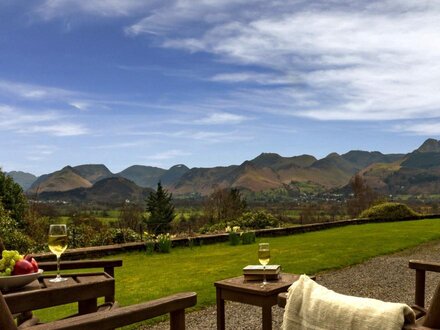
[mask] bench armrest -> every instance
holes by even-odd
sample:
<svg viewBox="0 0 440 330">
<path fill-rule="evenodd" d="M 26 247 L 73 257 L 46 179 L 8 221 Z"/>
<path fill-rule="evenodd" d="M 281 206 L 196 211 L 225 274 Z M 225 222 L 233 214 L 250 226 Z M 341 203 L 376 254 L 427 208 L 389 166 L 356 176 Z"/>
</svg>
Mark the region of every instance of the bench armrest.
<svg viewBox="0 0 440 330">
<path fill-rule="evenodd" d="M 185 328 L 185 319 L 184 310 L 197 304 L 197 294 L 194 292 L 186 292 L 172 295 L 147 302 L 119 308 L 109 311 L 92 313 L 39 325 L 29 327 L 28 330 L 101 330 L 114 329 L 169 313 L 171 314 L 170 325 L 171 329 L 180 330 Z"/>
<path fill-rule="evenodd" d="M 415 304 L 421 307 L 425 307 L 425 290 L 426 272 L 429 271 L 436 272 L 440 272 L 440 263 L 422 261 L 420 260 L 409 260 L 409 268 L 415 269 L 416 273 L 415 280 Z"/>
<path fill-rule="evenodd" d="M 440 263 L 430 262 L 423 261 L 419 260 L 410 260 L 409 263 L 409 268 L 419 270 L 427 271 L 440 272 Z"/>
</svg>

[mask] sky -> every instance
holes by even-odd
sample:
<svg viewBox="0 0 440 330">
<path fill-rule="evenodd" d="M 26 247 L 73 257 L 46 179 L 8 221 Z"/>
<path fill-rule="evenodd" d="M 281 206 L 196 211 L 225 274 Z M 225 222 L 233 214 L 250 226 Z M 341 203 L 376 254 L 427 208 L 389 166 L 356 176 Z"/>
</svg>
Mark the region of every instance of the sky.
<svg viewBox="0 0 440 330">
<path fill-rule="evenodd" d="M 19 170 L 39 175 L 56 171 L 67 165 L 105 164 L 114 174 L 134 164 L 168 168 L 176 164 L 198 167 L 226 166 L 254 158 L 263 152 L 274 152 L 286 157 L 308 153 L 320 159 L 333 152 L 344 153 L 350 150 L 379 151 L 385 153 L 407 153 L 417 148 L 428 138 L 440 139 L 440 1 L 424 0 L 377 1 L 243 0 L 0 0 L 0 166 L 3 171 Z"/>
</svg>

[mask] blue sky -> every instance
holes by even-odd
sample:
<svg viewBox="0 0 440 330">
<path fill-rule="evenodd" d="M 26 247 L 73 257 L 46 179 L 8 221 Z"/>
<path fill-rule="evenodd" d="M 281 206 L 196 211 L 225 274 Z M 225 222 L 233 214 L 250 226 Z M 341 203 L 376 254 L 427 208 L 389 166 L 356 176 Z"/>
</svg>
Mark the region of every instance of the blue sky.
<svg viewBox="0 0 440 330">
<path fill-rule="evenodd" d="M 409 153 L 429 137 L 438 139 L 440 133 L 440 3 L 436 1 L 371 1 L 149 0 L 87 0 L 48 0 L 43 1 L 0 0 L 0 165 L 4 171 L 21 170 L 39 175 L 57 170 L 68 164 L 103 163 L 116 173 L 131 165 L 138 164 L 167 168 L 180 162 L 192 168 L 239 164 L 264 152 L 275 152 L 287 157 L 306 153 L 321 158 L 332 152 L 343 153 L 355 149 L 393 153 Z"/>
</svg>

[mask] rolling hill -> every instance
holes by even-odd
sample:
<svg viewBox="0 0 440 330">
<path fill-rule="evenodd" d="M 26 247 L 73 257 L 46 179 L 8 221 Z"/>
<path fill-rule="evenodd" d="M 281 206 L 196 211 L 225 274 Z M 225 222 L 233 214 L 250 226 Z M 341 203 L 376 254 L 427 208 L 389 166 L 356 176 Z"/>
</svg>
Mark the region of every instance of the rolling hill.
<svg viewBox="0 0 440 330">
<path fill-rule="evenodd" d="M 84 164 L 86 165 L 81 165 L 73 167 L 73 168 L 79 175 L 87 180 L 93 184 L 105 178 L 111 177 L 115 175 L 104 165 L 102 164 Z"/>
<path fill-rule="evenodd" d="M 72 166 L 67 166 L 62 169 L 53 173 L 39 177 L 31 186 L 27 191 L 28 194 L 39 194 L 45 192 L 62 192 L 78 188 L 90 188 L 92 185 L 92 183 L 80 175 Z"/>
<path fill-rule="evenodd" d="M 132 181 L 141 187 L 146 187 L 155 188 L 160 178 L 166 171 L 166 170 L 160 168 L 148 166 L 138 165 L 133 165 L 122 171 L 116 175 L 127 179 Z"/>
<path fill-rule="evenodd" d="M 244 161 L 241 165 L 206 168 L 189 168 L 182 164 L 176 165 L 167 170 L 156 167 L 137 165 L 131 166 L 119 173 L 114 174 L 103 164 L 89 164 L 72 167 L 67 166 L 59 171 L 44 175 L 36 179 L 27 191 L 29 195 L 37 195 L 47 198 L 67 198 L 73 200 L 107 200 L 138 199 L 145 193 L 145 188 L 156 188 L 158 180 L 175 196 L 196 195 L 209 195 L 215 188 L 235 187 L 247 192 L 260 192 L 283 189 L 296 194 L 303 192 L 315 192 L 342 189 L 349 184 L 351 178 L 357 173 L 361 174 L 369 186 L 383 194 L 415 194 L 426 193 L 431 194 L 440 192 L 440 141 L 428 139 L 419 148 L 408 154 L 383 154 L 377 151 L 372 152 L 357 150 L 353 150 L 343 154 L 332 153 L 321 159 L 308 155 L 284 157 L 274 153 L 263 153 L 251 160 Z M 100 195 L 107 197 L 101 199 Z M 34 177 L 28 176 L 29 180 Z"/>
<path fill-rule="evenodd" d="M 390 162 L 400 159 L 403 155 L 384 155 L 379 152 L 351 151 L 343 155 L 332 153 L 322 159 L 318 160 L 314 157 L 309 155 L 304 155 L 292 157 L 283 157 L 274 153 L 263 153 L 252 160 L 244 162 L 238 166 L 207 168 L 193 168 L 186 172 L 175 185 L 168 188 L 177 195 L 192 194 L 198 193 L 204 195 L 211 193 L 217 187 L 235 187 L 246 191 L 259 192 L 273 189 L 286 188 L 300 191 L 304 185 L 316 187 L 316 190 L 322 191 L 343 186 L 347 184 L 352 176 L 364 167 L 372 164 L 377 161 Z"/>
<path fill-rule="evenodd" d="M 153 190 L 149 188 L 141 188 L 133 182 L 124 178 L 118 177 L 109 177 L 96 182 L 93 186 L 86 188 L 83 187 L 61 192 L 59 191 L 46 191 L 41 193 L 38 197 L 42 200 L 60 200 L 75 203 L 92 203 L 106 205 L 114 205 L 119 206 L 125 202 L 128 201 L 142 204 L 145 199 Z"/>
<path fill-rule="evenodd" d="M 361 171 L 362 174 L 367 184 L 377 191 L 383 194 L 391 194 L 395 195 L 404 194 L 414 195 L 419 194 L 438 194 L 440 191 L 440 141 L 432 139 L 428 139 L 417 149 L 398 160 L 388 164 L 378 163 L 372 165 Z"/>
<path fill-rule="evenodd" d="M 33 174 L 20 171 L 10 171 L 12 172 L 7 172 L 7 175 L 11 177 L 13 180 L 21 186 L 23 190 L 26 190 L 30 188 L 32 184 L 36 181 L 37 177 Z"/>
</svg>

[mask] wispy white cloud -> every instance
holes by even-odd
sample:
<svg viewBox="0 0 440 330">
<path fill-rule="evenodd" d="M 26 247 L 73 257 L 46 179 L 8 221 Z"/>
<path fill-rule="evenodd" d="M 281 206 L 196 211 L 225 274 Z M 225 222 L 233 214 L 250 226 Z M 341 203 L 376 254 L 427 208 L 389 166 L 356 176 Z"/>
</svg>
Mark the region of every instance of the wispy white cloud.
<svg viewBox="0 0 440 330">
<path fill-rule="evenodd" d="M 60 88 L 21 83 L 13 81 L 0 80 L 0 93 L 7 94 L 12 94 L 20 97 L 25 99 L 36 100 L 45 100 L 65 99 L 70 98 L 74 96 L 80 95 L 80 93 Z"/>
<path fill-rule="evenodd" d="M 25 134 L 45 134 L 57 136 L 72 136 L 88 134 L 89 130 L 81 124 L 67 122 L 65 118 L 55 112 L 44 112 L 36 114 L 30 114 L 21 109 L 14 108 L 6 105 L 0 105 L 0 130 L 8 131 L 12 131 Z"/>
<path fill-rule="evenodd" d="M 210 80 L 216 82 L 239 83 L 254 83 L 264 85 L 282 85 L 289 84 L 298 83 L 301 81 L 296 77 L 287 75 L 283 73 L 277 73 L 269 74 L 265 73 L 249 72 L 236 72 L 232 73 L 223 73 L 217 74 L 211 77 Z"/>
<path fill-rule="evenodd" d="M 210 125 L 231 124 L 238 124 L 248 119 L 244 116 L 230 113 L 212 113 L 206 117 L 194 121 L 193 123 L 197 124 Z"/>
<path fill-rule="evenodd" d="M 50 145 L 34 145 L 36 146 L 32 146 L 32 152 L 44 155 L 50 155 L 54 153 L 58 148 L 54 146 Z"/>
<path fill-rule="evenodd" d="M 56 136 L 64 137 L 67 136 L 73 136 L 84 135 L 90 132 L 87 129 L 81 125 L 77 124 L 67 123 L 55 123 L 57 124 L 36 125 L 32 125 L 28 127 L 18 129 L 17 131 L 20 133 L 29 134 L 44 133 Z"/>
<path fill-rule="evenodd" d="M 147 145 L 151 143 L 150 141 L 139 140 L 139 141 L 120 142 L 116 143 L 111 143 L 103 145 L 98 145 L 90 146 L 90 149 L 121 149 L 138 147 Z"/>
<path fill-rule="evenodd" d="M 197 31 L 187 36 L 172 36 L 164 41 L 163 46 L 184 49 L 193 52 L 202 51 L 217 55 L 222 60 L 243 65 L 259 66 L 279 73 L 276 81 L 271 75 L 256 73 L 216 74 L 211 80 L 225 82 L 251 82 L 269 84 L 276 82 L 291 84 L 292 98 L 286 93 L 286 104 L 290 104 L 290 114 L 322 120 L 394 120 L 416 118 L 429 118 L 439 114 L 440 94 L 436 92 L 440 79 L 440 25 L 440 4 L 433 2 L 386 1 L 364 2 L 359 1 L 349 2 L 342 1 L 340 5 L 334 3 L 330 6 L 324 2 L 299 2 L 283 4 L 279 3 L 273 4 L 272 10 L 261 11 L 262 6 L 255 6 L 256 10 L 245 15 L 231 13 L 223 20 L 208 22 L 205 31 Z M 309 91 L 308 102 L 316 104 L 312 107 L 297 103 L 293 94 L 300 89 Z M 144 29 L 148 30 L 148 22 L 144 21 Z"/>
<path fill-rule="evenodd" d="M 261 86 L 246 89 L 247 96 L 228 95 L 230 108 L 238 108 L 238 101 L 249 100 L 247 106 L 255 111 L 305 117 L 317 120 L 395 120 L 436 117 L 439 113 L 440 95 L 438 89 L 440 77 L 440 3 L 435 1 L 386 0 L 364 1 L 357 0 L 319 1 L 206 0 L 202 1 L 185 0 L 145 1 L 137 0 L 117 1 L 46 0 L 39 4 L 38 11 L 46 18 L 67 17 L 73 13 L 110 17 L 130 17 L 133 21 L 125 30 L 132 36 L 154 34 L 162 47 L 174 48 L 191 52 L 204 52 L 214 55 L 220 61 L 239 65 L 243 67 L 249 66 L 249 70 L 213 74 L 208 79 L 215 82 L 237 84 L 257 84 Z M 26 88 L 13 88 L 26 98 L 43 98 L 50 94 L 62 94 L 63 90 L 53 90 Z M 267 92 L 264 105 L 255 101 L 254 97 L 261 100 L 262 92 Z"/>
<path fill-rule="evenodd" d="M 39 15 L 45 19 L 51 19 L 57 17 L 61 17 L 81 13 L 85 13 L 91 15 L 106 17 L 116 17 L 134 15 L 138 15 L 140 11 L 145 11 L 152 7 L 153 4 L 158 1 L 152 0 L 147 1 L 139 0 L 126 0 L 122 1 L 118 0 L 91 0 L 87 1 L 77 0 L 46 0 L 36 6 L 35 10 Z"/>
<path fill-rule="evenodd" d="M 113 99 L 105 95 L 100 95 L 74 90 L 50 86 L 25 83 L 15 81 L 0 79 L 0 97 L 7 100 L 13 97 L 15 103 L 18 100 L 39 106 L 43 104 L 50 104 L 51 106 L 54 104 L 69 108 L 71 107 L 83 111 L 93 109 L 102 109 L 107 107 L 107 103 L 112 105 Z"/>
<path fill-rule="evenodd" d="M 149 131 L 145 132 L 141 131 L 132 131 L 130 135 L 137 136 L 148 136 L 159 137 L 162 142 L 166 139 L 170 141 L 177 141 L 180 143 L 187 140 L 192 140 L 202 144 L 221 143 L 227 143 L 241 141 L 248 141 L 254 138 L 251 134 L 244 132 L 236 130 L 218 131 L 214 131 L 198 130 L 190 129 L 192 130 L 158 131 Z"/>
<path fill-rule="evenodd" d="M 133 35 L 146 34 L 163 35 L 169 32 L 175 33 L 177 28 L 179 33 L 185 30 L 178 29 L 184 25 L 187 31 L 192 32 L 200 30 L 200 24 L 215 24 L 233 18 L 238 13 L 237 8 L 241 7 L 245 4 L 251 6 L 257 3 L 262 3 L 262 0 L 203 0 L 196 3 L 192 0 L 175 0 L 171 1 L 166 1 L 154 7 L 145 17 L 126 28 L 126 33 Z M 196 21 L 199 23 L 199 28 L 186 24 Z"/>
<path fill-rule="evenodd" d="M 424 136 L 436 136 L 440 135 L 440 119 L 436 119 L 431 122 L 424 122 L 420 123 L 406 122 L 403 124 L 395 125 L 393 128 L 394 131 L 399 132 L 404 132 L 417 135 Z"/>
<path fill-rule="evenodd" d="M 15 129 L 23 125 L 52 121 L 59 119 L 59 117 L 56 113 L 52 112 L 48 112 L 35 114 L 31 114 L 23 112 L 23 111 L 7 105 L 0 105 L 0 128 L 7 129 Z"/>
<path fill-rule="evenodd" d="M 36 146 L 32 146 L 32 149 L 27 150 L 27 154 L 26 158 L 31 161 L 40 161 L 46 159 L 52 155 L 57 151 L 57 147 L 49 145 L 34 145 Z"/>
<path fill-rule="evenodd" d="M 91 104 L 87 102 L 81 101 L 73 101 L 69 103 L 71 104 L 70 105 L 79 110 L 83 110 L 82 111 L 89 109 L 91 106 Z"/>
<path fill-rule="evenodd" d="M 203 143 L 226 143 L 240 141 L 248 141 L 254 138 L 248 134 L 236 131 L 219 132 L 205 131 L 195 131 L 186 137 L 200 141 Z"/>
<path fill-rule="evenodd" d="M 191 153 L 184 151 L 176 149 L 171 149 L 173 150 L 170 150 L 151 155 L 145 158 L 155 160 L 167 160 L 176 158 L 184 156 L 188 156 L 192 154 Z"/>
</svg>

